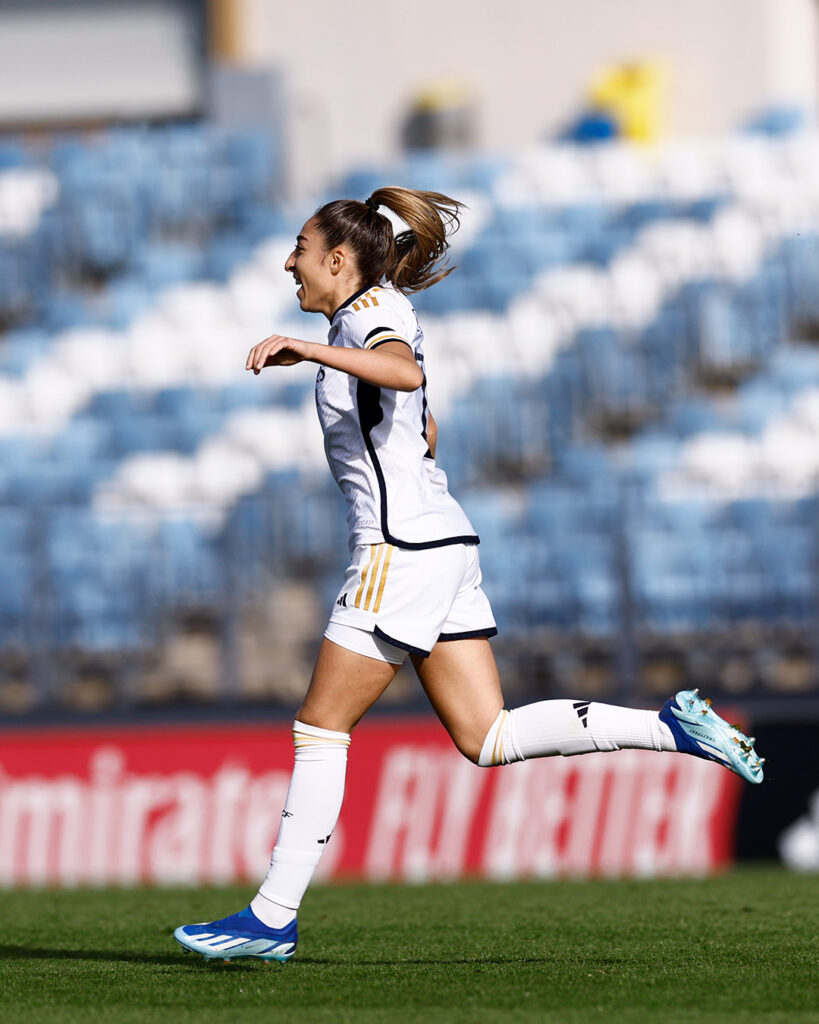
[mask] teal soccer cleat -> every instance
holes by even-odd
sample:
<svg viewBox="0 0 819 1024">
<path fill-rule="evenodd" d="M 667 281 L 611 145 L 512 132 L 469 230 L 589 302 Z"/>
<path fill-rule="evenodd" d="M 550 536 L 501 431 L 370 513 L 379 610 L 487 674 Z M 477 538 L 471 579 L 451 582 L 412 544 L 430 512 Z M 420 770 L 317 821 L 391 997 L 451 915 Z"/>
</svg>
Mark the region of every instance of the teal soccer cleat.
<svg viewBox="0 0 819 1024">
<path fill-rule="evenodd" d="M 251 958 L 284 962 L 291 958 L 295 952 L 298 940 L 296 919 L 282 929 L 268 928 L 248 907 L 237 913 L 213 922 L 180 926 L 174 932 L 174 939 L 187 950 L 198 953 L 208 960 L 222 959 L 227 962 L 236 958 Z"/>
<path fill-rule="evenodd" d="M 679 691 L 674 698 L 668 700 L 659 714 L 660 719 L 670 728 L 679 751 L 716 761 L 752 783 L 762 783 L 764 759 L 759 758 L 754 749 L 754 737 L 748 737 L 737 727 L 726 722 L 712 709 L 710 700 L 701 700 L 696 689 Z"/>
</svg>

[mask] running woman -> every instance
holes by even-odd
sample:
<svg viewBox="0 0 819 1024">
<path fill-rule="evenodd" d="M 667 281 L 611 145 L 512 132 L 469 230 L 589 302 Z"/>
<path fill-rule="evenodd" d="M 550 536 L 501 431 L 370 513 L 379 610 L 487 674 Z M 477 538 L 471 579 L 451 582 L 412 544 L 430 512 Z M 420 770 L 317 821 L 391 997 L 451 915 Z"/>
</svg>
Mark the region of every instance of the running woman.
<svg viewBox="0 0 819 1024">
<path fill-rule="evenodd" d="M 324 314 L 330 323 L 327 346 L 274 334 L 250 350 L 245 368 L 254 372 L 308 361 L 318 364 L 316 400 L 329 466 L 346 499 L 352 558 L 321 644 L 310 685 L 293 726 L 295 761 L 279 832 L 266 877 L 248 907 L 221 920 L 178 927 L 173 935 L 181 945 L 210 959 L 245 957 L 286 961 L 297 946 L 297 909 L 340 815 L 351 730 L 385 690 L 408 655 L 431 704 L 460 752 L 478 766 L 495 766 L 536 757 L 636 748 L 692 754 L 719 762 L 754 784 L 763 781 L 762 763 L 748 737 L 719 717 L 695 691 L 681 691 L 658 712 L 566 699 L 546 700 L 506 711 L 489 638 L 497 632 L 490 605 L 481 588 L 477 534 L 448 489 L 446 477 L 435 461 L 437 427 L 427 402 L 422 330 L 407 294 L 430 287 L 451 272 L 445 262 L 448 234 L 458 226 L 459 203 L 441 194 L 390 187 L 376 190 L 366 201 L 338 200 L 321 207 L 303 226 L 284 268 L 294 276 L 301 310 Z M 383 206 L 409 226 L 396 236 Z"/>
</svg>

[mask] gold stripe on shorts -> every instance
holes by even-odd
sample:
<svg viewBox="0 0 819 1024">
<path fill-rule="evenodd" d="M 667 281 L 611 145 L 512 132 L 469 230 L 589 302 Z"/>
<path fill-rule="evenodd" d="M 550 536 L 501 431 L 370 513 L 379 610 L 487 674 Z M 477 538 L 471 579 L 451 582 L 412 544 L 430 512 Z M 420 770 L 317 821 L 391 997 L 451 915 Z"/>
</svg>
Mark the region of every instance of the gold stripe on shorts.
<svg viewBox="0 0 819 1024">
<path fill-rule="evenodd" d="M 386 556 L 381 574 L 381 577 L 377 592 L 376 599 L 373 609 L 374 614 L 379 611 L 393 549 L 393 545 L 387 545 Z"/>
<path fill-rule="evenodd" d="M 372 544 L 371 547 L 371 555 L 370 560 L 365 570 L 362 574 L 361 583 L 356 594 L 354 605 L 357 609 L 361 607 L 361 600 L 369 571 L 375 560 L 377 555 L 378 545 Z"/>
<path fill-rule="evenodd" d="M 370 604 L 372 597 L 375 584 L 386 548 L 389 545 L 383 544 L 378 544 L 378 555 L 373 569 L 370 575 L 370 581 L 364 605 L 364 610 L 370 611 Z"/>
</svg>

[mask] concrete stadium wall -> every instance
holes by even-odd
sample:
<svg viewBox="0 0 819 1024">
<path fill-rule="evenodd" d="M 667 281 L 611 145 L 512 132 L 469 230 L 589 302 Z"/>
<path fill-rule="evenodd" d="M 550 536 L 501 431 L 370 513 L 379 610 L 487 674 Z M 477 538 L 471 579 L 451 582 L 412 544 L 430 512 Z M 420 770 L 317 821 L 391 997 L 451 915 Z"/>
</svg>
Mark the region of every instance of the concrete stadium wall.
<svg viewBox="0 0 819 1024">
<path fill-rule="evenodd" d="M 254 66 L 274 66 L 284 71 L 291 103 L 289 134 L 293 151 L 292 179 L 297 192 L 307 194 L 329 171 L 395 154 L 399 148 L 399 125 L 412 96 L 429 81 L 454 78 L 472 87 L 479 98 L 478 144 L 489 149 L 524 146 L 553 133 L 573 117 L 582 102 L 590 76 L 603 64 L 648 56 L 664 60 L 669 65 L 668 128 L 677 135 L 725 132 L 767 102 L 799 103 L 813 113 L 819 79 L 819 19 L 815 0 L 689 0 L 684 5 L 670 0 L 548 0 L 536 5 L 527 0 L 416 0 L 411 4 L 350 0 L 346 4 L 317 0 L 290 5 L 262 0 L 233 0 L 241 60 Z"/>
</svg>

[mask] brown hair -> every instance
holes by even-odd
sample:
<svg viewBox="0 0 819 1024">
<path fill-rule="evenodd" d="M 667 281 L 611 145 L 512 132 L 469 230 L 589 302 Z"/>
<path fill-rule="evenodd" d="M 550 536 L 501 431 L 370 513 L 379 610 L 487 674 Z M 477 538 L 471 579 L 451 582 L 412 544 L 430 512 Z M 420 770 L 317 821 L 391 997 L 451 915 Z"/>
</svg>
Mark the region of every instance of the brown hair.
<svg viewBox="0 0 819 1024">
<path fill-rule="evenodd" d="M 446 276 L 454 269 L 442 260 L 449 246 L 447 236 L 457 230 L 462 204 L 440 193 L 395 187 L 378 188 L 364 203 L 354 200 L 336 200 L 320 208 L 315 215 L 316 225 L 329 249 L 347 243 L 355 255 L 362 278 L 362 286 L 376 283 L 384 277 L 402 292 L 415 292 L 428 288 Z M 408 225 L 408 229 L 395 236 L 389 219 L 376 211 L 379 206 L 387 207 Z"/>
</svg>

